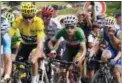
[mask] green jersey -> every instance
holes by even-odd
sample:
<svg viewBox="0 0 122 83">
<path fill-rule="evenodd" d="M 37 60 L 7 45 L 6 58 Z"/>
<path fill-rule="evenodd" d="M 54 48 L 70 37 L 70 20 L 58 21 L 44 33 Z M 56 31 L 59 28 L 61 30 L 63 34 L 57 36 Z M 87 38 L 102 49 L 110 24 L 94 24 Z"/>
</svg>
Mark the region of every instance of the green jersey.
<svg viewBox="0 0 122 83">
<path fill-rule="evenodd" d="M 62 36 L 66 42 L 67 43 L 73 45 L 77 45 L 85 42 L 85 36 L 83 30 L 81 28 L 77 27 L 74 35 L 71 41 L 70 39 L 69 41 L 68 36 L 66 29 L 64 28 L 59 31 L 55 36 L 54 39 L 60 39 Z"/>
</svg>

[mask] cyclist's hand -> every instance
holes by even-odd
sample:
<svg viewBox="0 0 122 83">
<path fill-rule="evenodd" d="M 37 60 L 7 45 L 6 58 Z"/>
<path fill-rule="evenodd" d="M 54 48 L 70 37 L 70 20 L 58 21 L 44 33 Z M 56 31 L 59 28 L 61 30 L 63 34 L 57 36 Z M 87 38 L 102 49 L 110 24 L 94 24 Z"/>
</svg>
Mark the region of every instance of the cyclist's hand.
<svg viewBox="0 0 122 83">
<path fill-rule="evenodd" d="M 34 54 L 30 54 L 29 58 L 29 62 L 34 63 L 37 61 L 37 57 L 34 57 Z"/>
<path fill-rule="evenodd" d="M 86 57 L 82 58 L 84 57 L 81 58 L 80 56 L 77 60 L 78 62 L 78 66 L 80 67 L 82 65 L 83 61 L 85 58 Z"/>
<path fill-rule="evenodd" d="M 37 61 L 38 61 L 39 58 L 44 57 L 44 53 L 39 54 L 41 53 L 39 51 L 39 53 L 35 51 L 37 50 L 34 50 L 30 53 L 29 60 L 30 62 L 35 63 Z"/>
<path fill-rule="evenodd" d="M 49 57 L 54 58 L 56 57 L 56 50 L 52 50 L 49 54 Z"/>
</svg>

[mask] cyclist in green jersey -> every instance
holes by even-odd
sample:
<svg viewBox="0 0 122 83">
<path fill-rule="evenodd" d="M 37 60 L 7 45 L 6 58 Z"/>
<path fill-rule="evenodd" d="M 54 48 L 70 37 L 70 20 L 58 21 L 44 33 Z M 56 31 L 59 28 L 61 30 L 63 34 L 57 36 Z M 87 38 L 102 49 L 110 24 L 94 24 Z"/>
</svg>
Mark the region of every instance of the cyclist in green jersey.
<svg viewBox="0 0 122 83">
<path fill-rule="evenodd" d="M 76 16 L 74 15 L 70 15 L 64 18 L 64 20 L 65 28 L 61 29 L 55 36 L 55 37 L 50 40 L 48 44 L 50 49 L 51 49 L 51 53 L 52 51 L 53 53 L 57 51 L 56 50 L 59 48 L 59 44 L 61 46 L 61 50 L 64 50 L 62 51 L 61 51 L 60 56 L 64 59 L 62 60 L 71 61 L 78 61 L 78 65 L 80 68 L 81 70 L 82 68 L 82 63 L 85 57 L 86 53 L 86 47 L 85 42 L 86 44 L 85 37 L 83 30 L 81 28 L 77 27 L 77 24 L 78 20 Z M 64 40 L 61 43 L 61 38 L 62 36 Z M 54 46 L 53 43 L 55 40 L 56 44 Z"/>
<path fill-rule="evenodd" d="M 20 41 L 20 35 L 19 30 L 17 30 L 12 39 L 11 47 L 13 55 L 14 54 L 16 54 L 16 51 L 19 47 L 20 43 L 21 39 Z"/>
<path fill-rule="evenodd" d="M 11 48 L 12 50 L 12 54 L 16 54 L 17 49 L 19 48 L 20 42 L 21 41 L 20 38 L 20 33 L 18 29 L 12 38 Z M 14 15 L 15 19 L 20 16 L 21 16 L 21 12 L 17 10 L 13 10 L 12 14 Z"/>
</svg>

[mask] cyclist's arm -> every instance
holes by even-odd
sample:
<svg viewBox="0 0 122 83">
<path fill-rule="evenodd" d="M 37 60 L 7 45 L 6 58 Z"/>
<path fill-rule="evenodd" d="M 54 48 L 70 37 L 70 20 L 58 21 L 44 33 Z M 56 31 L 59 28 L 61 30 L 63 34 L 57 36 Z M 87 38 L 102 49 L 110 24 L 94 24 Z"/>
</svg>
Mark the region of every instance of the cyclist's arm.
<svg viewBox="0 0 122 83">
<path fill-rule="evenodd" d="M 39 56 L 38 55 L 38 53 L 42 52 L 41 53 L 43 52 L 43 45 L 45 36 L 44 29 L 44 25 L 42 20 L 41 20 L 36 24 L 38 24 L 37 27 L 37 46 L 35 50 L 35 55 Z"/>
<path fill-rule="evenodd" d="M 116 61 L 122 56 L 120 50 L 114 59 L 114 61 Z"/>
<path fill-rule="evenodd" d="M 85 59 L 84 58 L 86 54 L 86 42 L 85 35 L 83 31 L 84 30 L 79 30 L 80 34 L 79 32 L 79 38 L 81 42 L 80 45 L 80 51 L 77 53 L 76 58 L 78 55 L 79 57 L 80 55 L 79 60 Z"/>
<path fill-rule="evenodd" d="M 119 45 L 121 41 L 120 39 L 113 35 L 113 37 L 112 35 L 110 39 L 111 43 L 112 43 L 118 47 L 119 47 Z"/>
<path fill-rule="evenodd" d="M 49 49 L 52 50 L 57 50 L 60 44 L 60 39 L 56 39 L 54 40 L 50 40 L 48 43 Z M 53 43 L 53 42 L 56 42 L 54 46 Z"/>
<path fill-rule="evenodd" d="M 62 30 L 60 30 L 48 43 L 48 48 L 49 46 L 50 50 L 57 50 L 60 44 L 60 40 L 62 32 Z M 55 45 L 53 45 L 53 42 L 55 42 Z"/>
<path fill-rule="evenodd" d="M 83 60 L 85 58 L 86 52 L 86 46 L 85 41 L 83 42 L 81 42 L 80 47 L 80 51 L 77 53 L 76 58 L 79 57 L 78 60 L 79 62 L 79 60 Z"/>
</svg>

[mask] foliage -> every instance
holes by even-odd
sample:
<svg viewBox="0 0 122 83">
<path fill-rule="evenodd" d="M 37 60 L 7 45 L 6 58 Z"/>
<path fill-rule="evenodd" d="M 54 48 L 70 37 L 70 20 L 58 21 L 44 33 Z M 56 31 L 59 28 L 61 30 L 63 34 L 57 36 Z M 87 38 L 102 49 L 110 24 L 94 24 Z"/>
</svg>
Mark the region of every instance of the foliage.
<svg viewBox="0 0 122 83">
<path fill-rule="evenodd" d="M 21 2 L 19 1 L 7 1 L 2 3 L 5 4 L 8 6 L 13 7 L 11 6 L 16 6 L 20 5 Z"/>
<path fill-rule="evenodd" d="M 116 13 L 120 13 L 121 11 L 121 2 L 119 1 L 113 1 L 115 2 L 111 1 L 107 1 L 109 2 L 106 2 L 107 6 L 107 10 L 106 14 L 109 15 L 114 15 Z M 37 2 L 35 3 L 38 9 L 42 8 L 44 5 L 55 5 L 64 6 L 64 5 L 77 3 L 79 2 L 67 1 L 63 2 L 65 1 L 55 1 L 57 2 L 51 1 L 46 2 L 42 1 L 44 2 L 41 1 L 39 2 Z M 73 14 L 80 10 L 82 10 L 82 7 L 78 7 L 80 8 L 71 8 L 59 10 L 59 14 Z M 19 1 L 5 1 L 7 2 L 2 2 L 5 4 L 11 7 L 19 5 L 21 2 Z"/>
<path fill-rule="evenodd" d="M 107 4 L 107 12 L 105 12 L 109 15 L 114 15 L 116 13 L 121 13 L 121 2 L 119 1 L 115 1 L 117 2 L 106 2 Z"/>
</svg>

